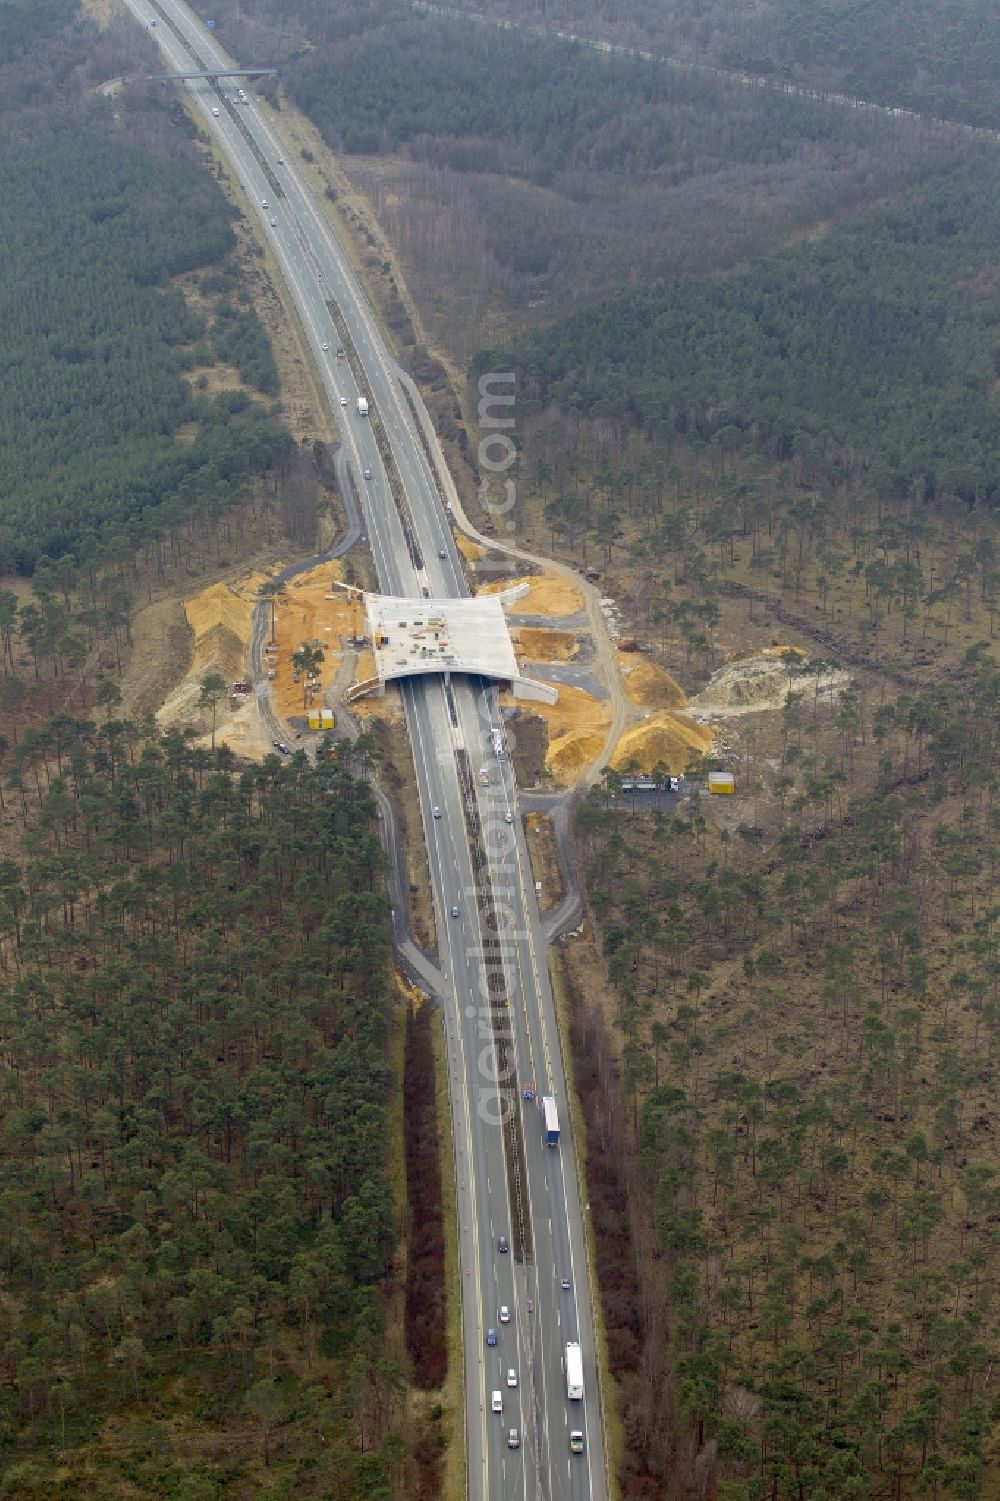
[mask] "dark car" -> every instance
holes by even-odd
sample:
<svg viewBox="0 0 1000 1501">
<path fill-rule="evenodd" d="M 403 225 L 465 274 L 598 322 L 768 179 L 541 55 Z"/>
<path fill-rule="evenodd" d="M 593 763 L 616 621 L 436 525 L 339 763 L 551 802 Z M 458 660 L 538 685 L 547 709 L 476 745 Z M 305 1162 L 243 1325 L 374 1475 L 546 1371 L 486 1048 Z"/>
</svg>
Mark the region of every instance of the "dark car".
<svg viewBox="0 0 1000 1501">
<path fill-rule="evenodd" d="M 497 1336 L 495 1328 L 487 1328 L 486 1341 L 487 1346 L 494 1347 L 497 1345 Z"/>
<path fill-rule="evenodd" d="M 509 1245 L 508 1238 L 504 1235 L 500 1235 L 498 1241 L 498 1249 L 500 1253 L 509 1253 Z"/>
</svg>

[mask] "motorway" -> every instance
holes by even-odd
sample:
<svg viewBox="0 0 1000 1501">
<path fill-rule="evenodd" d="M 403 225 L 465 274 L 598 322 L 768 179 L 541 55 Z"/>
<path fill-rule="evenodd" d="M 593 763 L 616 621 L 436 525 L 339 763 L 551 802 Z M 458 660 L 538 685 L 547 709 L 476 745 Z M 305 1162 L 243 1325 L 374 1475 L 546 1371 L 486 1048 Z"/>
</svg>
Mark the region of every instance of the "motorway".
<svg viewBox="0 0 1000 1501">
<path fill-rule="evenodd" d="M 478 681 L 455 679 L 449 689 L 441 681 L 411 680 L 401 684 L 421 803 L 436 918 L 456 1154 L 466 1403 L 467 1494 L 471 1497 L 603 1501 L 607 1487 L 586 1248 L 565 1078 L 540 922 L 509 757 L 491 750 L 490 727 L 501 723 L 494 690 Z M 468 592 L 450 526 L 392 359 L 349 264 L 325 216 L 257 102 L 238 103 L 236 80 L 186 82 L 197 116 L 240 182 L 288 289 L 342 433 L 344 453 L 355 474 L 381 589 L 389 593 L 443 598 Z M 172 0 L 125 0 L 159 46 L 170 72 L 231 64 L 189 8 Z M 374 434 L 379 419 L 404 489 L 417 550 L 408 543 Z M 546 1146 L 539 1104 L 521 1099 L 521 1087 L 529 1082 L 558 1100 L 562 1131 L 560 1147 Z M 579 1340 L 583 1352 L 585 1399 L 567 1402 L 563 1351 L 568 1340 Z M 340 341 L 328 304 L 334 304 L 357 359 L 337 361 Z M 358 371 L 374 404 L 371 419 L 357 415 Z M 569 1429 L 585 1430 L 585 1453 L 570 1455 Z M 493 1390 L 502 1393 L 503 1414 L 490 1412 Z M 519 1448 L 507 1447 L 511 1428 L 518 1429 Z M 486 1346 L 489 1328 L 498 1334 L 496 1347 Z M 507 1386 L 507 1371 L 517 1372 L 518 1386 Z"/>
</svg>

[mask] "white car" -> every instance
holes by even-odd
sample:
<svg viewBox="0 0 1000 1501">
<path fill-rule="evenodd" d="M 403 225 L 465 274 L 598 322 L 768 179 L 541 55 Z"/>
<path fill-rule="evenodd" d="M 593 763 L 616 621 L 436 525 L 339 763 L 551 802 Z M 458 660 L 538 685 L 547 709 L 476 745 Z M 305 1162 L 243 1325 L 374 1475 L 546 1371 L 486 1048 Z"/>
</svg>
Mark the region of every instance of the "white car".
<svg viewBox="0 0 1000 1501">
<path fill-rule="evenodd" d="M 507 1305 L 501 1305 L 499 1311 L 499 1320 L 501 1324 L 506 1324 L 510 1322 L 510 1313 Z"/>
<path fill-rule="evenodd" d="M 507 1388 L 517 1388 L 518 1382 L 517 1372 L 513 1369 L 508 1369 L 506 1379 Z"/>
<path fill-rule="evenodd" d="M 346 397 L 342 396 L 340 399 L 340 404 L 342 408 L 346 408 L 348 405 L 348 401 Z"/>
<path fill-rule="evenodd" d="M 261 199 L 262 207 L 266 209 L 269 207 L 268 200 L 265 198 Z"/>
<path fill-rule="evenodd" d="M 330 347 L 328 342 L 323 342 L 321 346 L 323 352 L 328 352 Z"/>
<path fill-rule="evenodd" d="M 491 1397 L 491 1411 L 495 1414 L 501 1414 L 503 1410 L 503 1406 L 502 1393 L 498 1390 L 493 1390 Z"/>
</svg>

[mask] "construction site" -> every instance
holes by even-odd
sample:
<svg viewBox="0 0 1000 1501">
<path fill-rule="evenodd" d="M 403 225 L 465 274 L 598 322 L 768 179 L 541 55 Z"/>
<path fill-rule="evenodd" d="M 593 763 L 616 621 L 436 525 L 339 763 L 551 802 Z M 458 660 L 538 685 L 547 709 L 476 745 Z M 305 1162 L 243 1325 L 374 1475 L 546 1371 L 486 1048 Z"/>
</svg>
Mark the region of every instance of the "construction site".
<svg viewBox="0 0 1000 1501">
<path fill-rule="evenodd" d="M 728 759 L 738 718 L 782 709 L 792 693 L 816 702 L 832 700 L 849 683 L 849 675 L 828 663 L 812 670 L 802 649 L 790 645 L 735 651 L 690 700 L 677 678 L 634 639 L 624 639 L 614 601 L 602 597 L 598 608 L 572 576 L 549 567 L 511 579 L 489 578 L 470 599 L 394 600 L 346 586 L 341 563 L 329 560 L 277 583 L 280 565 L 201 589 L 182 604 L 189 633 L 189 669 L 158 712 L 160 724 L 191 730 L 208 742 L 215 721 L 215 739 L 251 760 L 273 753 L 274 739 L 259 708 L 265 682 L 272 712 L 296 738 L 336 728 L 343 714 L 399 720 L 402 706 L 393 680 L 403 675 L 468 672 L 501 682 L 504 709 L 519 715 L 521 738 L 533 722 L 540 726 L 541 743 L 532 776 L 557 789 L 595 780 L 607 766 L 620 773 L 680 775 L 707 756 Z M 488 555 L 480 545 L 459 535 L 461 550 L 473 574 Z M 204 679 L 218 675 L 229 689 L 225 699 L 210 706 L 203 695 Z"/>
</svg>

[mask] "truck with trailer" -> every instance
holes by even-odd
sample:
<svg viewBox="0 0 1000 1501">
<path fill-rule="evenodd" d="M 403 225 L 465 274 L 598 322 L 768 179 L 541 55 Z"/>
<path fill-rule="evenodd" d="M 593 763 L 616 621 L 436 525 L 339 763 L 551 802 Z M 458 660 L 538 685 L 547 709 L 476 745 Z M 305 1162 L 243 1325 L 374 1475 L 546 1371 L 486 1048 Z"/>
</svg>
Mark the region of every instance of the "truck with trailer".
<svg viewBox="0 0 1000 1501">
<path fill-rule="evenodd" d="M 551 1147 L 559 1146 L 560 1132 L 556 1100 L 552 1097 L 544 1097 L 542 1101 L 544 1116 L 547 1144 Z"/>
<path fill-rule="evenodd" d="M 363 396 L 359 396 L 357 399 L 357 410 L 359 415 L 367 416 L 369 411 L 369 406 L 367 398 Z"/>
<path fill-rule="evenodd" d="M 581 1348 L 578 1342 L 567 1342 L 565 1349 L 565 1366 L 567 1389 L 567 1398 L 572 1401 L 582 1400 L 584 1394 L 582 1357 Z"/>
</svg>

